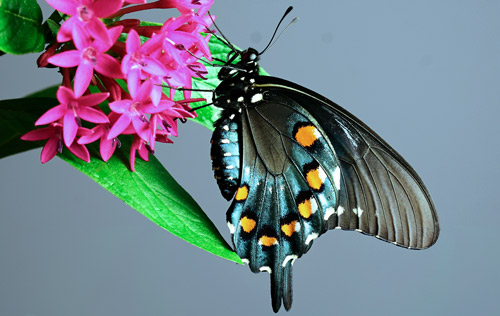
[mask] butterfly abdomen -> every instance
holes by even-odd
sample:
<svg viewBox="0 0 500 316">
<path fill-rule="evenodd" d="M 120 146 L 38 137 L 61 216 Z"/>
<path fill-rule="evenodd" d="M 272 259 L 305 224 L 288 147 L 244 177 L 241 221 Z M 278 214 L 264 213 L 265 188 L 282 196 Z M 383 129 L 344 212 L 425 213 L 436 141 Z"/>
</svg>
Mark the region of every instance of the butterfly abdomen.
<svg viewBox="0 0 500 316">
<path fill-rule="evenodd" d="M 222 117 L 214 123 L 215 130 L 212 136 L 211 143 L 211 150 L 212 168 L 220 190 L 225 199 L 229 200 L 233 197 L 239 183 L 240 165 L 240 145 L 238 131 L 239 123 L 237 120 L 238 116 L 232 113 L 228 110 L 224 110 Z"/>
</svg>

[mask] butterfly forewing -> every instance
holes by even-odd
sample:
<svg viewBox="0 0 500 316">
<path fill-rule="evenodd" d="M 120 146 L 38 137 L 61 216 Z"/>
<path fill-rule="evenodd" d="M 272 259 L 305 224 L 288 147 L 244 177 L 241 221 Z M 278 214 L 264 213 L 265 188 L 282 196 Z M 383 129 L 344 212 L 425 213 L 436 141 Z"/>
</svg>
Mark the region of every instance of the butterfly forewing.
<svg viewBox="0 0 500 316">
<path fill-rule="evenodd" d="M 404 247 L 420 249 L 429 247 L 437 240 L 439 229 L 437 214 L 429 194 L 422 181 L 410 165 L 391 147 L 374 132 L 358 119 L 335 103 L 307 89 L 287 81 L 272 77 L 258 77 L 256 85 L 263 89 L 278 94 L 284 103 L 293 101 L 309 112 L 323 129 L 334 148 L 340 162 L 342 179 L 339 205 L 337 212 L 338 216 L 330 220 L 338 223 L 330 223 L 329 228 L 338 228 L 357 230 Z"/>
</svg>

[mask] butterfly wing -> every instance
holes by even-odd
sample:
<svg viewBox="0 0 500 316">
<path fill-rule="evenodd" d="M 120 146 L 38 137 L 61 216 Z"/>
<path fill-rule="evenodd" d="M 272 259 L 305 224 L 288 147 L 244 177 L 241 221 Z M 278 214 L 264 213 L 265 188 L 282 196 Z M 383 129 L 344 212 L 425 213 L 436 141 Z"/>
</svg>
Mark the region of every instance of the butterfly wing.
<svg viewBox="0 0 500 316">
<path fill-rule="evenodd" d="M 219 128 L 224 129 L 229 122 L 237 122 L 234 128 L 228 127 L 222 139 L 215 137 L 214 143 L 220 152 L 213 165 L 227 173 L 229 168 L 237 165 L 231 159 L 239 157 L 239 174 L 237 187 L 227 181 L 235 176 L 233 171 L 230 176 L 224 175 L 220 186 L 227 191 L 225 197 L 235 196 L 227 213 L 228 225 L 232 234 L 236 252 L 253 272 L 268 271 L 271 275 L 271 291 L 273 310 L 278 311 L 282 302 L 287 310 L 292 306 L 292 263 L 308 251 L 314 239 L 329 229 L 339 228 L 359 231 L 407 248 L 421 249 L 429 247 L 436 241 L 439 231 L 437 215 L 430 196 L 418 175 L 398 153 L 363 123 L 338 105 L 311 91 L 287 81 L 271 77 L 256 77 L 256 81 L 241 110 L 222 119 Z M 238 145 L 237 149 L 227 150 L 222 147 L 224 143 Z M 229 137 L 229 133 L 237 133 L 237 138 Z"/>
<path fill-rule="evenodd" d="M 341 167 L 341 180 L 338 206 L 328 219 L 328 229 L 339 228 L 359 231 L 406 248 L 421 249 L 429 247 L 435 243 L 439 234 L 439 226 L 437 214 L 429 193 L 420 178 L 409 164 L 389 145 L 385 141 L 362 122 L 337 104 L 307 89 L 293 83 L 275 77 L 258 77 L 256 86 L 266 91 L 266 99 L 272 102 L 280 102 L 292 107 L 307 110 L 327 134 L 328 140 L 334 148 Z"/>
</svg>

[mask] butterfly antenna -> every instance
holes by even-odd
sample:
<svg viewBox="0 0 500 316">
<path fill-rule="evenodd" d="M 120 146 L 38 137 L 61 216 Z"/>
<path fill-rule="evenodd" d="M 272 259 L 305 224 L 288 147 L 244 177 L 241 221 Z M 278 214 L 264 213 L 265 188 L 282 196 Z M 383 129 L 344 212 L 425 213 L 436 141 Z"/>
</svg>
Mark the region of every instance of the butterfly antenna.
<svg viewBox="0 0 500 316">
<path fill-rule="evenodd" d="M 189 112 L 193 112 L 199 110 L 199 109 L 207 107 L 213 105 L 213 103 L 207 103 L 207 104 L 200 106 L 192 108 L 189 110 L 187 111 Z"/>
<path fill-rule="evenodd" d="M 274 37 L 275 37 L 278 30 L 282 22 L 289 13 L 293 10 L 293 6 L 289 6 L 280 20 L 268 44 L 267 45 L 258 55 L 260 55 L 262 54 L 276 42 L 284 31 L 299 19 L 295 18 L 287 25 L 287 26 L 279 35 L 277 39 L 273 42 Z"/>
<path fill-rule="evenodd" d="M 213 24 L 216 29 L 220 34 L 222 37 L 222 38 L 215 34 L 215 32 L 210 31 L 210 33 L 236 53 L 239 53 L 239 49 L 238 51 L 230 42 L 225 35 L 224 35 L 215 22 L 209 10 L 208 13 L 208 14 Z"/>
</svg>

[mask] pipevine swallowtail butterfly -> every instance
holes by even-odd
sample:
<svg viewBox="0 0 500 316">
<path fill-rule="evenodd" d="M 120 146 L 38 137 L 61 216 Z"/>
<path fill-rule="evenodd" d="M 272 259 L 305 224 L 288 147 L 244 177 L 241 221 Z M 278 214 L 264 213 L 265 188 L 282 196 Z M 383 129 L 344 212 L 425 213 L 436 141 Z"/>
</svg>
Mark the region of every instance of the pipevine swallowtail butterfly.
<svg viewBox="0 0 500 316">
<path fill-rule="evenodd" d="M 233 201 L 227 212 L 227 220 L 236 252 L 254 273 L 265 271 L 270 273 L 273 311 L 277 312 L 283 302 L 285 309 L 290 310 L 292 302 L 292 264 L 312 247 L 313 240 L 330 229 L 354 230 L 409 249 L 424 249 L 434 244 L 438 238 L 439 228 L 437 214 L 429 193 L 417 173 L 392 147 L 360 120 L 335 103 L 320 95 L 299 85 L 279 78 L 259 75 L 258 61 L 260 53 L 252 48 L 241 52 L 228 43 L 232 50 L 218 76 L 221 82 L 214 92 L 214 105 L 222 109 L 222 115 L 214 124 L 211 152 L 214 174 L 223 197 Z"/>
</svg>

